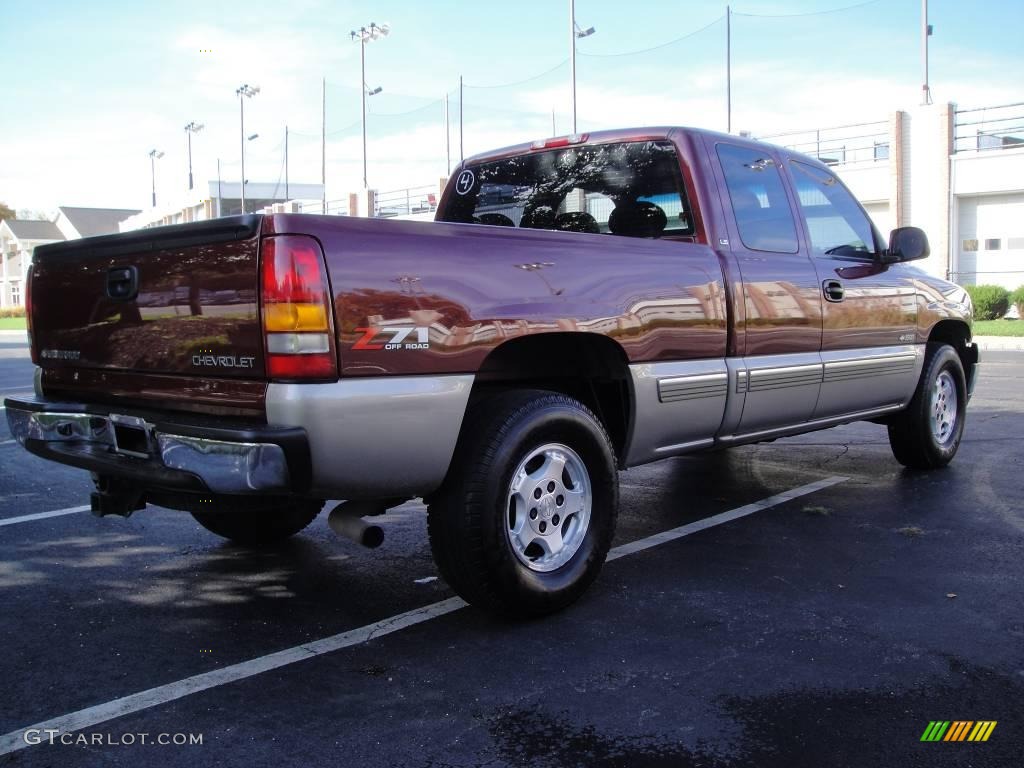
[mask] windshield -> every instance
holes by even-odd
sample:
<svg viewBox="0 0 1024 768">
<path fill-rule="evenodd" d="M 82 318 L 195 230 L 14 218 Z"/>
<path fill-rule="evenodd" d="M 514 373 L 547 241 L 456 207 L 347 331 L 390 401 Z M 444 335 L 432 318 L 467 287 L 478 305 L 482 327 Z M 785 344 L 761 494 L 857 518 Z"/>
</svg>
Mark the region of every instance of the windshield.
<svg viewBox="0 0 1024 768">
<path fill-rule="evenodd" d="M 563 148 L 526 154 L 466 168 L 457 178 L 442 220 L 513 227 L 558 230 L 642 237 L 690 235 L 694 232 L 690 208 L 683 189 L 679 163 L 673 144 L 664 140 Z"/>
</svg>

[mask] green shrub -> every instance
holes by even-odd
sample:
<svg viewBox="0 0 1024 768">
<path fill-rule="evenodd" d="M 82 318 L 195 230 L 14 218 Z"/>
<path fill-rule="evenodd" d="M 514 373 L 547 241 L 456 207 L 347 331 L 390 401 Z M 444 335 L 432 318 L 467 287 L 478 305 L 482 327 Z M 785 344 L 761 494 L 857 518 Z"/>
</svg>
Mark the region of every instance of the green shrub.
<svg viewBox="0 0 1024 768">
<path fill-rule="evenodd" d="M 974 311 L 974 320 L 995 320 L 1003 317 L 1009 309 L 1010 300 L 1008 291 L 1004 288 L 994 285 L 964 286 L 972 300 Z"/>
<path fill-rule="evenodd" d="M 1024 321 L 1024 284 L 1010 294 L 1009 300 L 1012 305 L 1016 306 L 1019 317 Z"/>
<path fill-rule="evenodd" d="M 13 307 L 7 308 L 0 309 L 0 318 L 20 318 L 25 317 L 25 311 L 24 307 Z"/>
</svg>

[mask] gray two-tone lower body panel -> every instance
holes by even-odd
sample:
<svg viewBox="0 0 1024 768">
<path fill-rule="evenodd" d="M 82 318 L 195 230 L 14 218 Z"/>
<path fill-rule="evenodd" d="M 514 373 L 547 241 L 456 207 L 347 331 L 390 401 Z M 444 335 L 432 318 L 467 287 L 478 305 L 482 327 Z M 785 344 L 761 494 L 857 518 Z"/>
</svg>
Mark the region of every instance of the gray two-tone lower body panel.
<svg viewBox="0 0 1024 768">
<path fill-rule="evenodd" d="M 267 423 L 301 427 L 306 433 L 312 459 L 312 493 L 346 499 L 419 496 L 432 492 L 443 482 L 455 450 L 474 379 L 472 375 L 352 378 L 326 384 L 270 384 L 266 396 Z"/>
<path fill-rule="evenodd" d="M 734 445 L 820 429 L 852 421 L 875 418 L 904 408 L 914 393 L 923 365 L 925 345 L 903 345 L 863 349 L 706 360 L 635 364 L 630 366 L 633 390 L 633 414 L 625 464 L 631 466 L 665 457 L 721 446 Z"/>
</svg>

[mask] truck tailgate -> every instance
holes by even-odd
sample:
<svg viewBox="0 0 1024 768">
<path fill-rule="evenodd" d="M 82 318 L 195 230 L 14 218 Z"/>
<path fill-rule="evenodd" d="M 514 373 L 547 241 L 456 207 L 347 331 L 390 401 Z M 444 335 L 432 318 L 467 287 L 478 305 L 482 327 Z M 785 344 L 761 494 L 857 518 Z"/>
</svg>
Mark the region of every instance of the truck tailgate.
<svg viewBox="0 0 1024 768">
<path fill-rule="evenodd" d="M 218 378 L 264 378 L 264 351 L 258 311 L 260 215 L 249 215 L 52 244 L 37 248 L 33 260 L 31 327 L 33 349 L 38 363 L 45 369 L 112 371 Z"/>
</svg>

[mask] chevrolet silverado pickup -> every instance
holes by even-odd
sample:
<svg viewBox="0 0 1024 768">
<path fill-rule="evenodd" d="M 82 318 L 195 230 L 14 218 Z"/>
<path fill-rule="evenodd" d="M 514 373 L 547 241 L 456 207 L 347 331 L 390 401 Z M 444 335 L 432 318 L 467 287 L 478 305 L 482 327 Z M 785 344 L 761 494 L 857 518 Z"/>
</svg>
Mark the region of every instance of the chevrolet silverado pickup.
<svg viewBox="0 0 1024 768">
<path fill-rule="evenodd" d="M 672 127 L 601 132 L 543 140 L 469 158 L 454 171 L 432 222 L 285 214 L 247 215 L 46 245 L 36 249 L 27 298 L 36 394 L 4 401 L 12 434 L 32 454 L 91 472 L 95 513 L 127 515 L 149 503 L 187 512 L 213 533 L 250 545 L 271 542 L 302 531 L 329 500 L 343 500 L 330 514 L 331 527 L 374 545 L 380 540 L 364 519 L 418 496 L 427 502 L 429 539 L 439 572 L 459 595 L 485 608 L 522 615 L 550 613 L 575 600 L 597 576 L 611 544 L 617 517 L 618 470 L 667 457 L 763 441 L 865 419 L 885 425 L 896 460 L 912 469 L 942 468 L 957 453 L 979 357 L 971 338 L 971 304 L 964 290 L 909 263 L 930 255 L 922 230 L 902 226 L 885 239 L 829 166 L 785 149 L 729 135 Z"/>
</svg>

